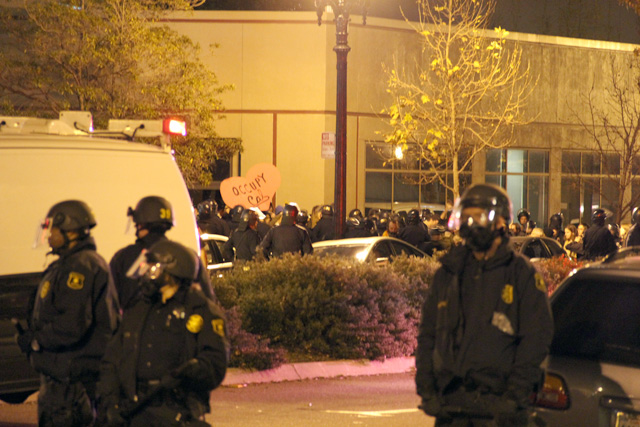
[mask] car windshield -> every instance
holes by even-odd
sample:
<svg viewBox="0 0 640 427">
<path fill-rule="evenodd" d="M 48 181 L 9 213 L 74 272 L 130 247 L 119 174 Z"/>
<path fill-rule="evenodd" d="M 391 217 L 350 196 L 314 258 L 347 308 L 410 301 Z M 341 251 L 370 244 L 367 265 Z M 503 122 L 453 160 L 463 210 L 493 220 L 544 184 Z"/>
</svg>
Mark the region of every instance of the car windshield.
<svg viewBox="0 0 640 427">
<path fill-rule="evenodd" d="M 366 246 L 360 245 L 338 245 L 334 246 L 330 246 L 314 247 L 314 254 L 321 256 L 336 255 L 345 257 L 356 258 L 360 260 L 364 260 Z"/>
<path fill-rule="evenodd" d="M 555 332 L 550 354 L 598 360 L 607 362 L 640 365 L 640 284 L 627 279 L 617 277 L 613 280 L 590 279 L 576 280 L 566 283 L 567 288 L 558 293 L 552 302 Z"/>
</svg>

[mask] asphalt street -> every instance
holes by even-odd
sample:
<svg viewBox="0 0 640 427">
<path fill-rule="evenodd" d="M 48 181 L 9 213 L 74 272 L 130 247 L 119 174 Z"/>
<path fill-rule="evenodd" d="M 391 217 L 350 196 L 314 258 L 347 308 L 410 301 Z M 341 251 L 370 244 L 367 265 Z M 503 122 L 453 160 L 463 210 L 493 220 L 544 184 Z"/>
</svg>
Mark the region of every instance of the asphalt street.
<svg viewBox="0 0 640 427">
<path fill-rule="evenodd" d="M 211 399 L 212 412 L 205 419 L 214 426 L 309 426 L 338 427 L 343 426 L 428 427 L 433 425 L 433 419 L 425 415 L 417 409 L 418 402 L 412 373 L 332 378 L 225 386 L 213 391 Z M 36 414 L 37 406 L 33 397 L 21 405 L 0 404 L 0 427 L 36 426 Z"/>
</svg>

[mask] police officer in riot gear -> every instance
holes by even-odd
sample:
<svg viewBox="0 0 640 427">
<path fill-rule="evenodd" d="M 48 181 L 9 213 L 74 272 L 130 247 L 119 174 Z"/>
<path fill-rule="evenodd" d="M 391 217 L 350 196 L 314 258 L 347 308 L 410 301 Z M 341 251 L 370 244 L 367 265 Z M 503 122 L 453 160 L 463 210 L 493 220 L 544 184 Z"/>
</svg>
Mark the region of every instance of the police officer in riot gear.
<svg viewBox="0 0 640 427">
<path fill-rule="evenodd" d="M 301 209 L 298 214 L 297 216 L 296 223 L 301 226 L 305 228 L 309 233 L 311 232 L 311 228 L 309 226 L 309 214 L 307 210 L 305 209 Z"/>
<path fill-rule="evenodd" d="M 615 251 L 617 247 L 614 237 L 605 225 L 606 213 L 604 209 L 598 208 L 592 212 L 592 225 L 585 233 L 583 239 L 583 246 L 586 260 L 595 260 L 603 257 Z"/>
<path fill-rule="evenodd" d="M 122 309 L 126 310 L 134 305 L 139 295 L 138 281 L 126 276 L 128 272 L 143 250 L 149 248 L 155 243 L 162 240 L 167 240 L 166 232 L 172 228 L 174 224 L 173 210 L 169 201 L 159 196 L 148 196 L 140 199 L 135 208 L 128 207 L 127 215 L 135 226 L 136 242 L 119 250 L 112 258 L 109 264 Z M 214 298 L 209 276 L 206 268 L 199 263 L 198 283 L 204 293 L 210 298 Z"/>
<path fill-rule="evenodd" d="M 285 253 L 297 253 L 304 255 L 314 253 L 309 234 L 305 228 L 296 224 L 296 219 L 299 211 L 298 206 L 294 203 L 290 203 L 284 206 L 280 225 L 271 228 L 260 244 L 260 248 L 266 258 L 273 256 L 279 256 Z"/>
<path fill-rule="evenodd" d="M 190 285 L 197 278 L 198 258 L 194 251 L 176 242 L 161 239 L 149 248 L 131 276 L 140 280 L 143 297 L 125 314 L 120 328 L 107 347 L 101 367 L 99 388 L 100 408 L 99 420 L 106 426 L 194 426 L 209 425 L 204 422 L 204 414 L 209 412 L 210 392 L 221 384 L 226 372 L 229 354 L 225 320 L 221 310 L 199 290 Z"/>
<path fill-rule="evenodd" d="M 232 232 L 231 235 L 223 247 L 223 255 L 226 261 L 240 260 L 249 261 L 255 257 L 257 248 L 260 243 L 260 237 L 257 231 L 259 219 L 258 213 L 256 212 L 257 208 L 245 209 L 241 216 L 241 220 L 237 229 Z"/>
<path fill-rule="evenodd" d="M 198 219 L 198 226 L 201 232 L 201 233 L 216 234 L 225 236 L 229 236 L 230 232 L 229 226 L 226 221 L 218 216 L 218 207 L 216 202 L 210 198 L 201 202 L 197 205 Z"/>
<path fill-rule="evenodd" d="M 407 222 L 406 226 L 400 229 L 397 237 L 416 247 L 424 251 L 426 245 L 431 239 L 427 227 L 422 223 L 419 209 L 411 209 L 407 214 L 406 222 Z"/>
<path fill-rule="evenodd" d="M 556 240 L 562 244 L 564 244 L 564 226 L 563 228 L 564 215 L 560 212 L 553 214 L 550 218 L 548 227 L 544 229 L 545 235 Z"/>
<path fill-rule="evenodd" d="M 331 240 L 335 239 L 335 224 L 333 214 L 333 209 L 331 205 L 323 205 L 321 209 L 321 218 L 312 230 L 311 237 L 312 241 L 315 242 L 327 240 Z"/>
<path fill-rule="evenodd" d="M 84 201 L 68 200 L 53 205 L 47 214 L 36 243 L 48 243 L 52 253 L 59 257 L 47 267 L 38 287 L 27 330 L 16 338 L 21 350 L 28 354 L 32 365 L 41 375 L 41 384 L 38 399 L 38 425 L 43 426 L 87 426 L 93 423 L 100 360 L 109 339 L 115 331 L 119 320 L 119 310 L 116 293 L 106 261 L 96 252 L 96 244 L 89 231 L 97 225 L 92 211 Z"/>
<path fill-rule="evenodd" d="M 541 384 L 542 371 L 540 365 L 546 356 L 553 336 L 553 324 L 544 280 L 527 259 L 514 252 L 509 243 L 506 228 L 512 217 L 511 201 L 504 190 L 491 184 L 476 184 L 468 188 L 459 199 L 453 209 L 450 223 L 463 239 L 464 245 L 456 246 L 440 259 L 442 265 L 437 271 L 422 309 L 416 358 L 416 387 L 422 399 L 421 410 L 436 418 L 436 425 L 466 425 L 526 426 L 530 420 L 530 396 Z"/>
<path fill-rule="evenodd" d="M 531 214 L 527 209 L 523 208 L 518 211 L 517 216 L 518 221 L 522 229 L 523 235 L 530 235 L 534 228 L 535 228 L 536 224 L 532 219 L 531 221 Z"/>
<path fill-rule="evenodd" d="M 235 230 L 238 226 L 241 220 L 242 214 L 243 213 L 245 208 L 241 205 L 235 205 L 231 210 L 228 217 L 227 222 L 229 226 L 230 231 L 231 231 Z"/>
</svg>

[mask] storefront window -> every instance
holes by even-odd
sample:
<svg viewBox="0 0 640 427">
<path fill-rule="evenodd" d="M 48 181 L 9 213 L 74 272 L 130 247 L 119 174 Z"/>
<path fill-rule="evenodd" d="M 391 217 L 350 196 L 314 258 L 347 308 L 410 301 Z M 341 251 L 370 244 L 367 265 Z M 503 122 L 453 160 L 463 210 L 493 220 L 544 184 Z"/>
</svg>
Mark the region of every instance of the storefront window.
<svg viewBox="0 0 640 427">
<path fill-rule="evenodd" d="M 494 184 L 506 189 L 512 201 L 514 213 L 523 208 L 530 211 L 532 219 L 539 224 L 544 223 L 548 215 L 549 152 L 540 150 L 504 149 L 487 150 L 486 159 L 486 167 L 485 182 Z"/>
</svg>

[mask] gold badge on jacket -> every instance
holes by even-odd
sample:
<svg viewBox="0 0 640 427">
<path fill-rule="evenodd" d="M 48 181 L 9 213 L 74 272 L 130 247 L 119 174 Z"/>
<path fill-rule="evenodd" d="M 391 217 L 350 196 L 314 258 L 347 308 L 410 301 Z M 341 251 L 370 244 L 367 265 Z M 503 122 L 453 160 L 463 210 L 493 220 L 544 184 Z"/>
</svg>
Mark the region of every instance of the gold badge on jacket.
<svg viewBox="0 0 640 427">
<path fill-rule="evenodd" d="M 68 277 L 67 286 L 71 289 L 75 290 L 79 290 L 83 289 L 84 285 L 85 277 L 83 274 L 75 272 L 70 272 Z"/>
<path fill-rule="evenodd" d="M 540 273 L 535 273 L 535 284 L 536 288 L 542 292 L 547 293 L 547 288 L 545 282 L 543 278 Z"/>
<path fill-rule="evenodd" d="M 503 288 L 501 296 L 503 301 L 507 304 L 511 304 L 513 301 L 513 286 L 508 284 Z"/>
<path fill-rule="evenodd" d="M 43 299 L 48 295 L 50 288 L 50 283 L 49 281 L 45 281 L 42 286 L 41 290 L 40 291 L 40 298 Z"/>
<path fill-rule="evenodd" d="M 186 325 L 186 327 L 190 332 L 195 334 L 200 332 L 202 328 L 204 322 L 202 317 L 201 316 L 197 314 L 192 314 L 188 319 Z"/>
<path fill-rule="evenodd" d="M 211 322 L 212 324 L 213 332 L 224 338 L 225 336 L 224 324 L 224 320 L 222 319 L 215 319 Z"/>
</svg>

